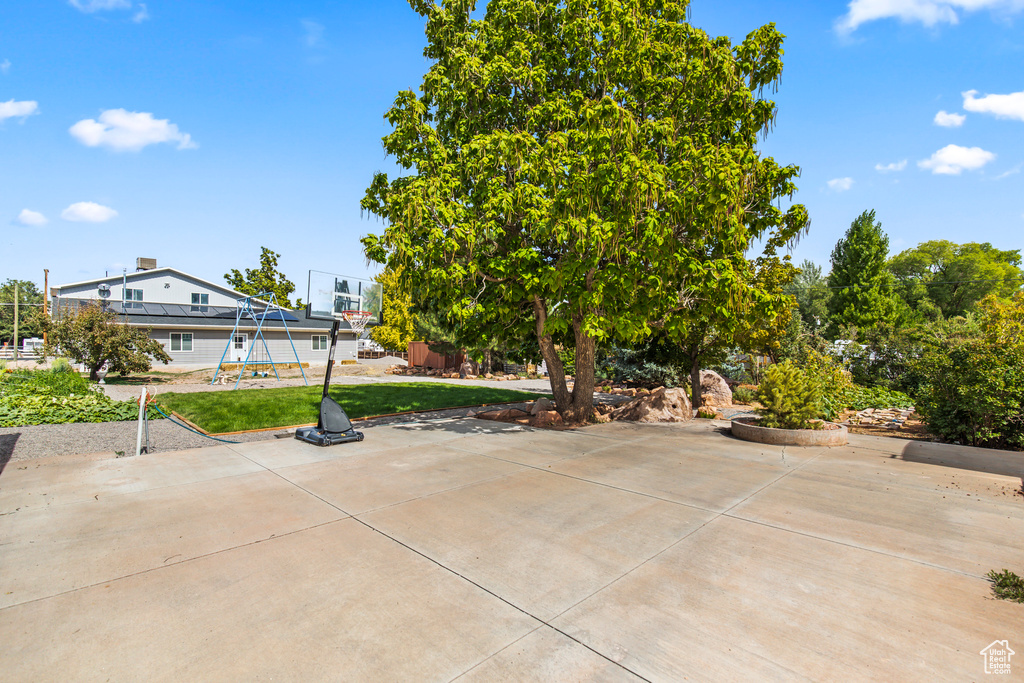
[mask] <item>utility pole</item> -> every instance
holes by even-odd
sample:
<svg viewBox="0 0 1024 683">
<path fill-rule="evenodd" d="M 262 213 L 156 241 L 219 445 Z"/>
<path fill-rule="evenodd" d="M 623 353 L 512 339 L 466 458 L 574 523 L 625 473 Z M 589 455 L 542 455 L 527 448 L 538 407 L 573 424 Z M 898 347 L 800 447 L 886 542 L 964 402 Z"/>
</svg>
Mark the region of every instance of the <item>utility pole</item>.
<svg viewBox="0 0 1024 683">
<path fill-rule="evenodd" d="M 15 280 L 14 287 L 14 325 L 13 348 L 13 359 L 16 364 L 18 360 L 18 336 L 19 314 L 19 301 L 18 282 Z"/>
<path fill-rule="evenodd" d="M 44 281 L 43 312 L 44 318 L 48 318 L 48 299 L 50 295 L 48 285 L 48 269 L 44 269 Z M 44 347 L 48 340 L 48 334 L 45 327 L 44 330 L 43 336 L 44 342 Z"/>
</svg>

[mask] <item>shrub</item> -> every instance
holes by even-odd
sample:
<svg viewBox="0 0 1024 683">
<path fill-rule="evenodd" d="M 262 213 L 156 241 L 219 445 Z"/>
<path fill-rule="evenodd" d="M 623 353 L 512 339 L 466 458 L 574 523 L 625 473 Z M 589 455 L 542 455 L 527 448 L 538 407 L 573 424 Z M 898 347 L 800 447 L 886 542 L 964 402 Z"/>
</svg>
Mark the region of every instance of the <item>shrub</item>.
<svg viewBox="0 0 1024 683">
<path fill-rule="evenodd" d="M 946 441 L 980 447 L 1024 450 L 1024 317 L 1024 292 L 1007 303 L 990 297 L 980 304 L 977 332 L 971 331 L 971 320 L 956 324 L 969 331 L 961 335 L 955 325 L 947 330 L 940 330 L 927 340 L 926 347 L 915 367 L 924 379 L 924 385 L 918 397 L 917 407 L 930 430 Z"/>
<path fill-rule="evenodd" d="M 673 366 L 656 362 L 645 358 L 643 350 L 617 349 L 611 359 L 611 375 L 615 381 L 648 388 L 663 386 L 671 388 L 687 383 L 681 380 L 677 371 Z"/>
<path fill-rule="evenodd" d="M 844 370 L 838 359 L 831 355 L 812 349 L 807 349 L 805 355 L 800 361 L 800 365 L 809 380 L 816 385 L 819 396 L 819 414 L 814 417 L 822 417 L 828 420 L 834 419 L 844 407 L 845 400 L 844 396 L 846 391 L 852 386 L 852 382 Z"/>
<path fill-rule="evenodd" d="M 904 393 L 879 386 L 871 387 L 864 387 L 856 385 L 851 385 L 844 390 L 842 399 L 843 407 L 859 411 L 869 408 L 888 408 L 909 409 L 914 407 L 913 400 Z"/>
<path fill-rule="evenodd" d="M 50 372 L 55 374 L 62 373 L 71 373 L 75 372 L 67 358 L 57 357 L 51 363 Z"/>
<path fill-rule="evenodd" d="M 761 426 L 788 429 L 800 429 L 815 428 L 811 421 L 819 416 L 821 395 L 820 384 L 790 361 L 768 367 L 757 393 L 757 398 L 763 407 L 759 412 Z"/>
<path fill-rule="evenodd" d="M 29 425 L 134 420 L 139 415 L 137 402 L 130 400 L 120 402 L 112 400 L 76 372 L 44 370 L 23 371 L 0 375 L 0 427 L 9 427 Z M 156 419 L 160 416 L 153 410 L 150 414 L 150 419 Z"/>
<path fill-rule="evenodd" d="M 750 388 L 742 386 L 738 386 L 732 390 L 732 397 L 734 403 L 748 404 L 752 402 L 756 399 L 756 391 Z"/>
</svg>

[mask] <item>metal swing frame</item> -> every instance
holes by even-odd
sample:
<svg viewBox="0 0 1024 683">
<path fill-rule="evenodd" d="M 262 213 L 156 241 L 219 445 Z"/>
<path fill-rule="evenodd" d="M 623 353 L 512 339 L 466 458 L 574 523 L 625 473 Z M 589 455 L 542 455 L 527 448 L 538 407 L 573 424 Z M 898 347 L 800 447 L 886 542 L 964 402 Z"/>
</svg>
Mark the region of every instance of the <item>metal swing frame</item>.
<svg viewBox="0 0 1024 683">
<path fill-rule="evenodd" d="M 261 341 L 268 360 L 273 368 L 276 379 L 280 382 L 280 377 L 268 345 L 262 331 L 263 324 L 269 311 L 276 310 L 282 323 L 306 387 L 308 382 L 288 327 L 282 308 L 277 302 L 276 295 L 272 292 L 265 292 L 260 294 L 241 298 L 236 301 L 236 320 L 219 364 L 211 381 L 211 385 L 216 383 L 225 359 L 233 344 L 235 336 L 243 319 L 248 318 L 256 323 L 256 330 L 252 341 L 248 346 L 246 356 L 233 389 L 237 389 L 241 379 L 244 375 L 257 340 Z M 259 311 L 254 305 L 254 300 L 266 305 Z"/>
</svg>

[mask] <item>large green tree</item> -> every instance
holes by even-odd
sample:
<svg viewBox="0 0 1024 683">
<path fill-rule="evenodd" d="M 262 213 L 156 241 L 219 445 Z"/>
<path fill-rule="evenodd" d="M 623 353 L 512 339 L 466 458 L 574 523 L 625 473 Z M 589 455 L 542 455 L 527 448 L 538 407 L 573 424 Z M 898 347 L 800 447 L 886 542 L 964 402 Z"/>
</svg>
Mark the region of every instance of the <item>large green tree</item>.
<svg viewBox="0 0 1024 683">
<path fill-rule="evenodd" d="M 235 290 L 241 293 L 254 296 L 268 292 L 274 292 L 279 305 L 286 308 L 300 308 L 304 305 L 300 297 L 293 305 L 289 297 L 295 290 L 295 285 L 278 271 L 278 261 L 280 254 L 273 251 L 266 247 L 261 247 L 260 265 L 259 269 L 245 269 L 244 276 L 239 270 L 235 269 L 224 275 L 227 284 Z"/>
<path fill-rule="evenodd" d="M 18 342 L 29 337 L 42 337 L 45 321 L 41 313 L 43 294 L 32 281 L 9 279 L 0 286 L 0 346 L 4 343 L 13 344 L 14 330 L 14 315 L 15 285 L 17 285 L 17 299 L 19 304 L 18 317 Z"/>
<path fill-rule="evenodd" d="M 831 296 L 831 291 L 828 287 L 828 276 L 824 275 L 820 266 L 809 260 L 805 260 L 799 264 L 797 273 L 790 284 L 785 287 L 786 292 L 794 296 L 799 315 L 806 329 L 813 332 L 828 325 L 829 303 Z"/>
<path fill-rule="evenodd" d="M 868 327 L 882 320 L 892 320 L 897 310 L 893 278 L 887 267 L 889 240 L 876 220 L 874 210 L 864 212 L 854 220 L 843 238 L 838 241 L 831 255 L 832 270 L 827 281 L 832 293 L 828 304 L 831 323 L 836 326 Z"/>
<path fill-rule="evenodd" d="M 415 314 L 411 311 L 412 305 L 411 296 L 404 284 L 404 276 L 400 270 L 385 269 L 376 279 L 383 300 L 379 308 L 381 317 L 379 324 L 373 328 L 370 334 L 371 338 L 387 350 L 407 351 L 409 341 L 415 340 L 417 335 Z"/>
<path fill-rule="evenodd" d="M 889 261 L 889 268 L 899 283 L 899 291 L 909 306 L 916 309 L 926 300 L 938 306 L 945 318 L 963 315 L 975 308 L 978 302 L 990 294 L 1007 299 L 1022 288 L 1021 254 L 1019 250 L 998 250 L 988 243 L 974 243 L 958 244 L 945 240 L 932 240 L 902 252 Z"/>
<path fill-rule="evenodd" d="M 386 115 L 393 129 L 383 146 L 403 170 L 396 179 L 377 173 L 361 205 L 385 220 L 384 232 L 363 239 L 369 259 L 405 269 L 413 288 L 459 324 L 460 335 L 519 344 L 532 333 L 547 365 L 557 408 L 567 422 L 581 422 L 593 415 L 594 360 L 596 344 L 643 339 L 655 329 L 677 343 L 701 336 L 706 320 L 728 335 L 744 311 L 776 304 L 756 288 L 745 250 L 758 238 L 774 249 L 806 227 L 806 211 L 798 205 L 783 213 L 775 200 L 792 192 L 796 170 L 759 155 L 755 144 L 775 118 L 775 105 L 760 95 L 782 72 L 782 36 L 773 25 L 763 26 L 734 47 L 727 38 L 712 38 L 686 21 L 689 2 L 666 0 L 493 0 L 481 17 L 471 0 L 409 1 L 426 19 L 428 71 L 418 92 L 403 91 Z M 569 391 L 557 345 L 575 349 L 575 385 Z"/>
</svg>

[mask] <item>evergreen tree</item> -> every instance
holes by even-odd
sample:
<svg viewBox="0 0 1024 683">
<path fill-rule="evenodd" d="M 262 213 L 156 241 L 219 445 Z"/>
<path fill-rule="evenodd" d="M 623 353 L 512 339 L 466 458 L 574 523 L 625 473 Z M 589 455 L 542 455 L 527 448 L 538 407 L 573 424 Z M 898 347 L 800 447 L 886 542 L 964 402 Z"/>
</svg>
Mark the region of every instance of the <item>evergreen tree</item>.
<svg viewBox="0 0 1024 683">
<path fill-rule="evenodd" d="M 845 235 L 836 245 L 831 256 L 832 270 L 828 280 L 832 295 L 828 305 L 831 325 L 868 327 L 881 320 L 891 320 L 897 310 L 893 289 L 893 278 L 887 267 L 889 241 L 875 218 L 875 210 L 863 212 L 851 225 Z"/>
<path fill-rule="evenodd" d="M 785 287 L 785 292 L 795 297 L 800 317 L 807 329 L 813 332 L 827 325 L 831 292 L 828 288 L 828 276 L 823 274 L 821 267 L 809 260 L 804 260 L 798 267 L 799 272 L 795 276 L 791 284 Z"/>
</svg>

